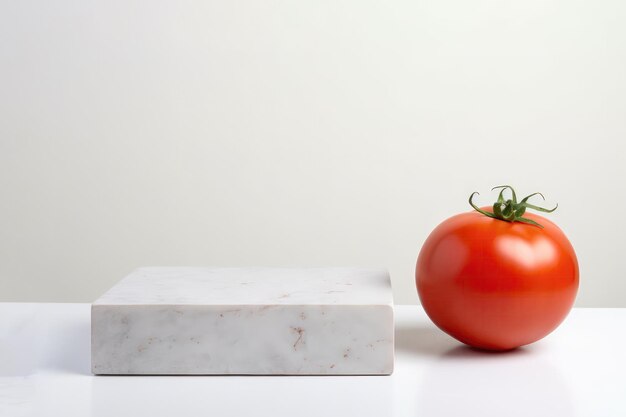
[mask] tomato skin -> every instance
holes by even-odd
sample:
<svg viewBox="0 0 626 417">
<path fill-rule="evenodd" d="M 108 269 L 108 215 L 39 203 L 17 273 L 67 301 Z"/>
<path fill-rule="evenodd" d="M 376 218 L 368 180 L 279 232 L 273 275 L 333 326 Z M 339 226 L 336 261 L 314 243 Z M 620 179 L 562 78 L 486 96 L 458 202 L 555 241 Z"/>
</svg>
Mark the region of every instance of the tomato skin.
<svg viewBox="0 0 626 417">
<path fill-rule="evenodd" d="M 452 216 L 436 227 L 426 240 L 418 257 L 416 269 L 416 286 L 423 307 L 434 323 L 446 333 L 468 345 L 489 350 L 508 350 L 537 341 L 555 329 L 565 318 L 573 305 L 579 285 L 579 269 L 574 249 L 563 232 L 551 220 L 528 212 L 523 216 L 542 224 L 543 228 L 518 222 L 510 222 L 494 219 L 474 211 Z M 482 208 L 490 213 L 492 208 Z"/>
</svg>

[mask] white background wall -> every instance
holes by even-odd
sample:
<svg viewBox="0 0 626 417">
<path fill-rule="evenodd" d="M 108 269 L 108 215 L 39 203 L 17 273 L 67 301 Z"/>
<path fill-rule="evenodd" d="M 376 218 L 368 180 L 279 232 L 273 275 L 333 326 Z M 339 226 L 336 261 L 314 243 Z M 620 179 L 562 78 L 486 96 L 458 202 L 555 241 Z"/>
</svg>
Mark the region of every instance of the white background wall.
<svg viewBox="0 0 626 417">
<path fill-rule="evenodd" d="M 416 255 L 427 234 L 444 218 L 469 208 L 466 201 L 472 191 L 482 191 L 481 202 L 491 202 L 490 187 L 504 183 L 515 185 L 520 193 L 543 192 L 561 207 L 552 217 L 567 232 L 578 253 L 582 271 L 578 306 L 626 306 L 625 220 L 626 50 L 626 3 L 616 0 L 452 0 L 140 1 L 0 0 L 0 301 L 91 301 L 131 270 L 142 265 L 342 265 L 387 266 L 392 273 L 396 303 L 417 303 L 413 274 Z"/>
</svg>

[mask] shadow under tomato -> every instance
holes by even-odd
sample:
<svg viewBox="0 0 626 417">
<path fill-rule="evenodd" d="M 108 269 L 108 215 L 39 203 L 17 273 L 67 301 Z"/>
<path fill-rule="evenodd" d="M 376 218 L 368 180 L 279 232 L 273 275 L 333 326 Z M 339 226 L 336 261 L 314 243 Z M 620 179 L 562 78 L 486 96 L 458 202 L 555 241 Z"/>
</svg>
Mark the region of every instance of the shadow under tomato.
<svg viewBox="0 0 626 417">
<path fill-rule="evenodd" d="M 423 356 L 440 356 L 451 350 L 459 346 L 459 342 L 449 336 L 433 325 L 417 325 L 411 324 L 409 325 L 397 324 L 395 331 L 395 347 L 396 351 Z"/>
<path fill-rule="evenodd" d="M 453 358 L 487 358 L 491 359 L 509 357 L 513 357 L 530 354 L 530 350 L 526 347 L 521 347 L 504 351 L 487 350 L 473 347 L 461 343 L 433 325 L 409 325 L 397 324 L 395 331 L 395 351 L 422 356 L 427 356 Z"/>
<path fill-rule="evenodd" d="M 446 358 L 464 358 L 487 359 L 492 359 L 516 357 L 530 354 L 529 348 L 521 347 L 502 351 L 489 350 L 477 348 L 462 344 L 461 344 L 444 353 L 442 356 Z"/>
</svg>

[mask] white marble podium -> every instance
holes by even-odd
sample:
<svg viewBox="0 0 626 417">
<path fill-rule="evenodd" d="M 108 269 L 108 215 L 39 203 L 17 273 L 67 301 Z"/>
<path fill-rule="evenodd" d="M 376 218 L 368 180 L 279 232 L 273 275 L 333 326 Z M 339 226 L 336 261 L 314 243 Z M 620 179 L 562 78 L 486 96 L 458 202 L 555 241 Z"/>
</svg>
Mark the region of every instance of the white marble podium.
<svg viewBox="0 0 626 417">
<path fill-rule="evenodd" d="M 137 269 L 92 304 L 92 373 L 97 374 L 239 374 L 262 375 L 370 375 L 392 373 L 394 360 L 393 302 L 389 277 L 387 270 L 360 268 L 232 268 L 155 267 Z"/>
</svg>

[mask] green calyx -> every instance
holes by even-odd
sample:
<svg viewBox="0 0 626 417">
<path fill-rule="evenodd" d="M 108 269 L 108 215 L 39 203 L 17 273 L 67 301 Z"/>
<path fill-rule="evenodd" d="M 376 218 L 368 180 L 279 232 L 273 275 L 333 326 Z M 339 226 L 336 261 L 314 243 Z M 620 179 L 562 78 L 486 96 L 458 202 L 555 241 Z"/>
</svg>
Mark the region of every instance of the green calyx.
<svg viewBox="0 0 626 417">
<path fill-rule="evenodd" d="M 558 207 L 558 203 L 553 209 L 548 209 L 528 203 L 529 199 L 534 196 L 539 195 L 545 200 L 543 194 L 536 192 L 524 197 L 518 204 L 515 190 L 510 186 L 505 185 L 492 188 L 492 190 L 501 189 L 497 200 L 493 205 L 493 213 L 488 212 L 477 207 L 472 201 L 475 194 L 480 194 L 474 191 L 469 198 L 469 204 L 478 212 L 488 217 L 509 222 L 521 222 L 537 226 L 543 228 L 540 224 L 530 219 L 522 217 L 527 209 L 531 209 L 542 212 L 549 213 L 554 212 Z M 505 200 L 504 193 L 508 188 L 511 192 L 511 198 Z"/>
</svg>

